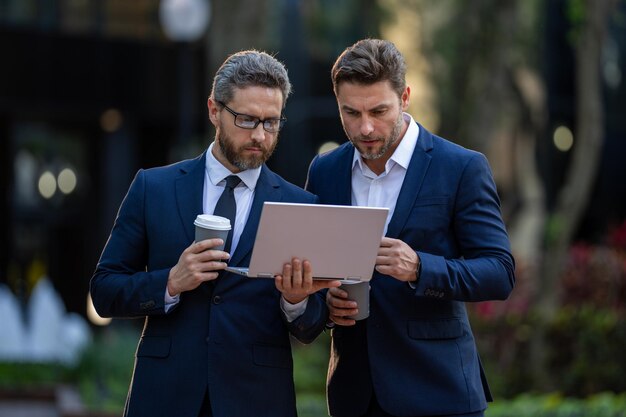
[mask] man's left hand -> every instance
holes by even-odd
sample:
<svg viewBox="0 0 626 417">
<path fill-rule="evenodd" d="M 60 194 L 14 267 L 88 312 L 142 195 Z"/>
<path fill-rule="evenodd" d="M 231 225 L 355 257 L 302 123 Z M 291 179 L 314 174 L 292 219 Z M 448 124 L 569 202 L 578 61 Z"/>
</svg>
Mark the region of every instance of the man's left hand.
<svg viewBox="0 0 626 417">
<path fill-rule="evenodd" d="M 415 281 L 417 271 L 419 266 L 420 260 L 416 252 L 407 244 L 401 240 L 383 237 L 379 249 L 376 260 L 376 271 L 382 274 L 391 276 L 401 281 Z"/>
<path fill-rule="evenodd" d="M 311 263 L 306 260 L 302 261 L 297 258 L 293 258 L 291 262 L 284 264 L 282 274 L 275 277 L 275 283 L 276 287 L 282 294 L 284 299 L 291 304 L 296 304 L 302 301 L 310 295 L 324 288 L 338 287 L 342 284 L 337 280 L 313 280 L 312 269 Z"/>
</svg>

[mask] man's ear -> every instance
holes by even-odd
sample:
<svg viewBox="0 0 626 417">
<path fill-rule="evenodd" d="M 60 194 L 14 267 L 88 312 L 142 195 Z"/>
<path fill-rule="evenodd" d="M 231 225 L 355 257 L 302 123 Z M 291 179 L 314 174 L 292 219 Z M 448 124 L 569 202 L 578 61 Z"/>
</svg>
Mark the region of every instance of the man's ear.
<svg viewBox="0 0 626 417">
<path fill-rule="evenodd" d="M 209 118 L 213 125 L 216 126 L 218 125 L 218 114 L 220 109 L 219 108 L 216 102 L 210 97 L 207 100 L 207 105 Z"/>
<path fill-rule="evenodd" d="M 408 108 L 410 100 L 410 87 L 407 85 L 401 97 L 402 109 L 404 111 L 406 111 Z"/>
</svg>

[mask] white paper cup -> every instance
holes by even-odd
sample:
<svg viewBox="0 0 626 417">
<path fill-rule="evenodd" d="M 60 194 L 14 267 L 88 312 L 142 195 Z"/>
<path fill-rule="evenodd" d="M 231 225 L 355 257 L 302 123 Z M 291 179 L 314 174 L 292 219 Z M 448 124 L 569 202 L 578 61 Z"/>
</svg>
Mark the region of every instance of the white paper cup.
<svg viewBox="0 0 626 417">
<path fill-rule="evenodd" d="M 351 281 L 342 281 L 340 288 L 348 293 L 348 299 L 357 302 L 358 313 L 353 316 L 347 316 L 347 318 L 358 320 L 366 319 L 369 315 L 370 287 L 369 282 Z"/>
<path fill-rule="evenodd" d="M 225 242 L 227 238 L 228 233 L 231 229 L 230 220 L 227 218 L 219 216 L 204 214 L 199 214 L 194 221 L 195 229 L 195 241 L 197 242 L 208 239 L 219 238 Z M 222 245 L 211 248 L 223 251 L 224 245 Z"/>
</svg>

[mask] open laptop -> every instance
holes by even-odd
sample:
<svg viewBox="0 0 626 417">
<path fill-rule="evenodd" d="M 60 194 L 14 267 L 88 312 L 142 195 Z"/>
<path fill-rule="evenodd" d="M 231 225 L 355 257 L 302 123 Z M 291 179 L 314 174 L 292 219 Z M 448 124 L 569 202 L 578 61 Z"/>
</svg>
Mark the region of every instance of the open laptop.
<svg viewBox="0 0 626 417">
<path fill-rule="evenodd" d="M 341 279 L 359 281 L 367 281 L 371 279 L 380 242 L 383 235 L 389 208 L 265 202 L 263 207 L 250 262 L 249 268 L 227 267 L 225 270 L 250 277 L 271 278 L 282 273 L 282 266 L 294 257 L 310 260 L 315 279 Z"/>
</svg>

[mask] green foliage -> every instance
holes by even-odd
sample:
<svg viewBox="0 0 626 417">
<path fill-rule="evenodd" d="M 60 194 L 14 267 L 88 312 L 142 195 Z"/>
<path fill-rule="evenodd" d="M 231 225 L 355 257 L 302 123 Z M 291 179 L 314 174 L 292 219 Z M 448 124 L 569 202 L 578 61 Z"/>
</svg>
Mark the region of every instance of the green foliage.
<svg viewBox="0 0 626 417">
<path fill-rule="evenodd" d="M 138 331 L 130 327 L 114 325 L 103 329 L 101 333 L 97 335 L 95 341 L 84 353 L 80 362 L 76 368 L 72 370 L 72 379 L 78 387 L 85 405 L 89 408 L 107 412 L 118 413 L 122 412 L 131 379 L 134 361 L 134 355 L 139 336 Z M 113 324 L 127 324 L 125 323 L 117 323 Z"/>
<path fill-rule="evenodd" d="M 51 388 L 60 382 L 64 382 L 69 379 L 68 374 L 71 369 L 61 364 L 55 363 L 0 362 L 0 388 L 13 389 Z"/>
<path fill-rule="evenodd" d="M 546 361 L 543 365 L 554 378 L 554 383 L 558 389 L 566 395 L 583 398 L 589 395 L 605 391 L 626 392 L 626 356 L 623 351 L 626 344 L 626 321 L 620 312 L 582 304 L 579 308 L 567 307 L 560 309 L 554 320 L 547 322 L 537 315 L 509 316 L 486 320 L 474 315 L 472 320 L 482 360 L 487 372 L 492 390 L 497 398 L 511 398 L 543 384 L 532 375 L 530 366 L 522 366 L 532 361 L 529 349 L 529 332 L 547 329 Z"/>
<path fill-rule="evenodd" d="M 567 396 L 582 398 L 602 392 L 626 392 L 626 356 L 624 352 L 626 343 L 626 221 L 608 231 L 601 244 L 577 243 L 571 246 L 559 282 L 559 297 L 556 315 L 549 319 L 541 315 L 533 308 L 534 292 L 531 284 L 535 279 L 532 271 L 518 265 L 516 287 L 508 301 L 471 304 L 468 307 L 482 359 L 489 377 L 490 385 L 497 398 L 512 398 L 533 388 L 549 386 Z M 547 371 L 545 376 L 532 374 L 535 357 L 531 353 L 531 338 L 537 331 L 546 334 L 544 363 L 539 366 Z"/>
<path fill-rule="evenodd" d="M 626 323 L 621 315 L 613 311 L 600 309 L 584 305 L 582 308 L 568 307 L 561 310 L 554 321 L 550 326 L 548 335 L 551 347 L 548 366 L 557 375 L 563 375 L 560 379 L 560 389 L 567 394 L 583 396 L 607 390 L 622 391 L 626 392 L 626 356 L 623 351 L 626 344 Z"/>
<path fill-rule="evenodd" d="M 536 396 L 524 394 L 511 401 L 497 401 L 490 405 L 484 416 L 489 417 L 626 417 L 626 394 L 617 395 L 610 393 L 601 393 L 585 399 L 569 398 L 556 394 Z"/>
<path fill-rule="evenodd" d="M 294 372 L 294 377 L 296 388 L 296 394 L 298 413 L 299 417 L 310 417 L 327 416 L 325 393 L 326 376 L 329 356 L 330 337 L 328 333 L 323 333 L 312 343 L 308 345 L 303 345 L 297 342 L 293 342 Z"/>
<path fill-rule="evenodd" d="M 138 331 L 123 323 L 115 323 L 109 327 L 102 329 L 93 342 L 82 354 L 78 363 L 72 366 L 59 363 L 0 362 L 0 389 L 5 389 L 21 392 L 42 392 L 52 390 L 60 384 L 67 384 L 77 387 L 85 404 L 88 409 L 121 414 L 124 405 L 133 367 L 134 353 L 138 339 Z"/>
<path fill-rule="evenodd" d="M 584 0 L 567 0 L 566 13 L 570 24 L 570 28 L 568 32 L 567 37 L 572 46 L 576 46 L 580 37 L 581 29 L 585 21 L 587 12 L 586 5 Z"/>
</svg>

